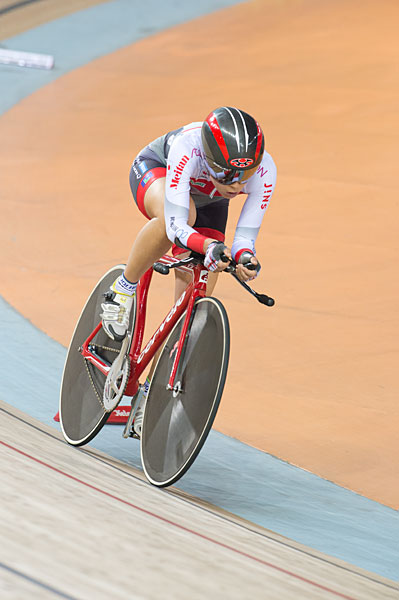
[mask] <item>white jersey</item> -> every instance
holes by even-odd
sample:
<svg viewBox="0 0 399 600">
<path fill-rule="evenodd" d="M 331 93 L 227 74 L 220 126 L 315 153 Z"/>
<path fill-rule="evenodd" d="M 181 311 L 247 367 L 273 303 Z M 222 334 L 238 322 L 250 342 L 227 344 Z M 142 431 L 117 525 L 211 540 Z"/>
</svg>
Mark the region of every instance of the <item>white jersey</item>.
<svg viewBox="0 0 399 600">
<path fill-rule="evenodd" d="M 201 137 L 202 122 L 193 123 L 159 138 L 148 146 L 165 162 L 167 168 L 166 179 L 165 217 L 167 237 L 173 242 L 203 254 L 203 244 L 206 238 L 188 225 L 190 194 L 202 205 L 212 202 L 223 197 L 217 192 L 207 169 Z M 237 225 L 232 246 L 232 257 L 237 260 L 242 251 L 249 250 L 255 253 L 255 242 L 265 213 L 273 193 L 276 181 L 276 167 L 271 156 L 265 151 L 261 162 L 256 172 L 244 186 L 241 193 L 247 194 Z"/>
</svg>

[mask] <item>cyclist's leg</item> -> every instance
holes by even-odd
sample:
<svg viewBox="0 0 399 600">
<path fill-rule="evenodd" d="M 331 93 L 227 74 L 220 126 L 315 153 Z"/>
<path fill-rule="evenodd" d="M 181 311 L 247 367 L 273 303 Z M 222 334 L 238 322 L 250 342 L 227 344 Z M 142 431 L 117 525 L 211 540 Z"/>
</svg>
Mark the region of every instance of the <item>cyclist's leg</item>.
<svg viewBox="0 0 399 600">
<path fill-rule="evenodd" d="M 150 220 L 141 230 L 137 236 L 133 244 L 125 271 L 126 278 L 130 281 L 137 281 L 161 256 L 167 252 L 172 245 L 166 234 L 164 211 L 165 185 L 165 177 L 160 177 L 151 182 L 144 195 L 143 200 L 144 213 Z M 189 225 L 194 223 L 196 214 L 194 202 L 190 199 Z"/>
<path fill-rule="evenodd" d="M 170 249 L 171 243 L 167 237 L 164 215 L 165 180 L 166 168 L 155 153 L 147 148 L 135 159 L 130 172 L 130 184 L 133 196 L 140 210 L 149 220 L 139 233 L 132 247 L 124 273 L 113 283 L 101 306 L 102 310 L 101 316 L 104 329 L 112 339 L 122 340 L 126 334 L 129 316 L 133 302 L 133 297 L 139 280 L 152 264 Z M 195 215 L 195 207 L 193 202 L 192 206 Z"/>
<path fill-rule="evenodd" d="M 191 274 L 182 272 L 175 270 L 175 302 L 176 302 L 192 279 Z M 209 272 L 208 276 L 207 289 L 207 295 L 211 296 L 212 294 L 218 279 L 219 273 Z M 184 258 L 189 256 L 188 251 L 183 254 L 179 254 L 179 258 Z"/>
<path fill-rule="evenodd" d="M 163 211 L 163 207 L 165 184 L 165 178 L 163 177 L 154 181 L 145 194 L 144 203 L 146 214 L 149 220 L 139 232 L 132 246 L 125 270 L 125 275 L 128 280 L 133 282 L 138 281 L 143 274 L 164 254 L 168 251 L 171 246 L 171 241 L 167 238 Z"/>
</svg>

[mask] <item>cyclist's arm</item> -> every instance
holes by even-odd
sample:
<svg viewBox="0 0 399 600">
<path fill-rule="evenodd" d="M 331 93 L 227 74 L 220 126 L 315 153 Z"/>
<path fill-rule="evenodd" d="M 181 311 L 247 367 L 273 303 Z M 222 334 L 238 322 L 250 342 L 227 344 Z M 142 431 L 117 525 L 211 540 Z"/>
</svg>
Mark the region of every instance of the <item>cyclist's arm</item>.
<svg viewBox="0 0 399 600">
<path fill-rule="evenodd" d="M 266 155 L 262 162 L 260 167 L 257 172 L 243 189 L 243 193 L 247 193 L 248 195 L 243 207 L 238 221 L 232 246 L 232 256 L 238 262 L 242 254 L 247 251 L 256 255 L 255 244 L 265 212 L 268 206 L 275 187 L 276 179 L 276 167 L 270 155 Z"/>
<path fill-rule="evenodd" d="M 210 240 L 197 232 L 188 224 L 190 200 L 190 177 L 194 177 L 198 169 L 198 159 L 189 144 L 186 143 L 184 139 L 179 138 L 172 145 L 169 152 L 166 178 L 165 199 L 164 207 L 166 231 L 168 237 L 171 242 L 181 247 L 189 249 L 202 254 L 205 252 Z"/>
</svg>

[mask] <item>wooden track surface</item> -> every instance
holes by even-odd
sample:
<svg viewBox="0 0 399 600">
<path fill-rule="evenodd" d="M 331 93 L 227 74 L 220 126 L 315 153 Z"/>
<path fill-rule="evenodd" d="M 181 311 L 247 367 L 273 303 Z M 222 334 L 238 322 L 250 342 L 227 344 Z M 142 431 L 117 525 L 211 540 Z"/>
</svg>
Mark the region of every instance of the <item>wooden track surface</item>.
<svg viewBox="0 0 399 600">
<path fill-rule="evenodd" d="M 0 407 L 0 465 L 2 473 L 2 502 L 0 508 L 2 527 L 2 543 L 0 547 L 0 597 L 6 599 L 63 597 L 76 599 L 145 598 L 201 599 L 205 597 L 220 598 L 266 598 L 270 600 L 303 600 L 344 598 L 350 600 L 396 599 L 399 588 L 389 581 L 308 549 L 210 506 L 202 506 L 173 489 L 161 491 L 150 486 L 136 470 L 96 451 L 68 447 L 58 433 L 1 402 Z"/>
</svg>

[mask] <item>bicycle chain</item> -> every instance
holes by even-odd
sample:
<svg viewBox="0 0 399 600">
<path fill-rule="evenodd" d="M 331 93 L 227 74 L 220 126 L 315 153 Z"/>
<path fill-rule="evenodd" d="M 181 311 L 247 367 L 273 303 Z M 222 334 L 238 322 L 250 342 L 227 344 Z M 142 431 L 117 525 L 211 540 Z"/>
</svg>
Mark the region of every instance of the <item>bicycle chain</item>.
<svg viewBox="0 0 399 600">
<path fill-rule="evenodd" d="M 87 372 L 96 396 L 104 412 L 106 412 L 102 397 L 100 397 L 92 377 L 92 375 L 89 369 L 88 365 L 89 361 L 85 358 L 84 357 L 84 361 Z"/>
<path fill-rule="evenodd" d="M 96 348 L 98 348 L 102 350 L 105 350 L 117 353 L 119 354 L 120 352 L 120 348 L 119 350 L 115 348 L 104 346 L 100 346 L 96 345 Z"/>
<path fill-rule="evenodd" d="M 94 390 L 96 396 L 101 406 L 105 412 L 107 412 L 106 411 L 103 400 L 98 391 L 95 384 L 91 373 L 89 369 L 88 364 L 90 361 L 84 357 L 85 366 L 91 383 Z M 120 350 L 111 347 L 103 346 L 96 345 L 96 349 L 104 350 L 113 352 L 119 354 Z"/>
</svg>

